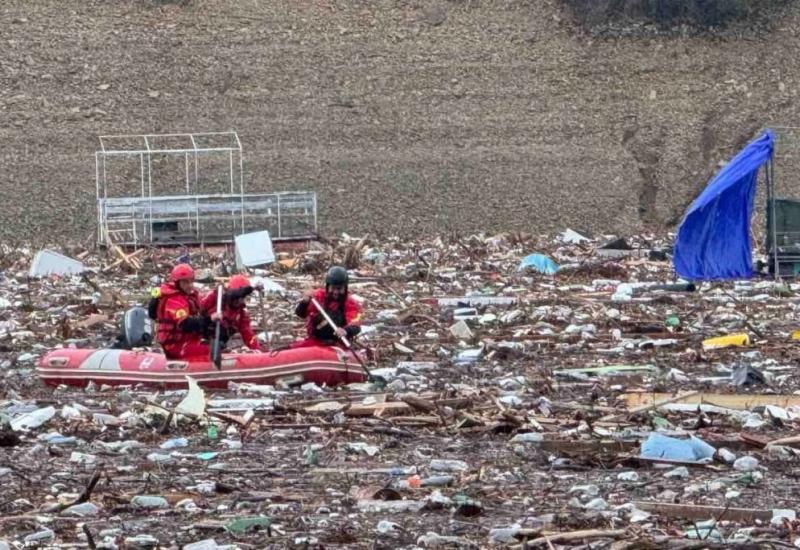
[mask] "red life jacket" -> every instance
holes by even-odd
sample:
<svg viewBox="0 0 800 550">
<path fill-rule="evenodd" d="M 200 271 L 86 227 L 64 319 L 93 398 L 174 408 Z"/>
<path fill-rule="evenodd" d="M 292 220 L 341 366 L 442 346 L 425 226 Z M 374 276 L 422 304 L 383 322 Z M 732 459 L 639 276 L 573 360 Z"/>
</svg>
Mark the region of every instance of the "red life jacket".
<svg viewBox="0 0 800 550">
<path fill-rule="evenodd" d="M 200 304 L 198 291 L 194 290 L 189 294 L 184 293 L 177 288 L 174 283 L 169 282 L 160 286 L 160 293 L 157 318 L 158 326 L 157 341 L 163 345 L 172 345 L 201 340 L 201 335 L 183 332 L 180 327 L 183 320 L 200 314 Z"/>
</svg>

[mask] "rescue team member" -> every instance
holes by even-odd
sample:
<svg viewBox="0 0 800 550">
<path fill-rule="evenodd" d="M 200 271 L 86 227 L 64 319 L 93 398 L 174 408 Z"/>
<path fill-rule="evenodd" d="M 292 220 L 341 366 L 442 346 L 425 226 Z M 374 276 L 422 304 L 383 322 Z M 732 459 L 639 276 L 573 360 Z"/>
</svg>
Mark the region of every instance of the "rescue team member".
<svg viewBox="0 0 800 550">
<path fill-rule="evenodd" d="M 325 345 L 335 345 L 339 343 L 339 336 L 345 336 L 350 340 L 359 334 L 361 330 L 360 323 L 361 309 L 358 303 L 348 295 L 348 273 L 343 267 L 335 266 L 330 268 L 326 275 L 325 288 L 307 291 L 302 299 L 296 306 L 295 313 L 300 317 L 306 319 L 307 338 L 292 344 L 291 348 Z M 330 326 L 311 301 L 312 296 L 328 314 L 337 327 L 336 331 Z"/>
<path fill-rule="evenodd" d="M 221 339 L 223 347 L 229 338 L 238 332 L 241 336 L 244 345 L 251 349 L 256 350 L 260 349 L 260 345 L 251 325 L 251 319 L 246 306 L 246 298 L 255 290 L 246 276 L 242 275 L 233 275 L 227 284 L 223 295 L 222 310 L 222 334 Z M 201 307 L 204 313 L 210 316 L 216 311 L 217 297 L 217 289 L 215 288 L 201 300 Z"/>
<path fill-rule="evenodd" d="M 216 310 L 209 316 L 203 312 L 198 291 L 194 287 L 194 271 L 188 264 L 178 264 L 172 270 L 168 282 L 160 286 L 157 314 L 158 328 L 157 338 L 168 358 L 175 359 L 195 358 L 208 360 L 210 356 L 210 345 L 205 341 L 217 317 Z"/>
</svg>

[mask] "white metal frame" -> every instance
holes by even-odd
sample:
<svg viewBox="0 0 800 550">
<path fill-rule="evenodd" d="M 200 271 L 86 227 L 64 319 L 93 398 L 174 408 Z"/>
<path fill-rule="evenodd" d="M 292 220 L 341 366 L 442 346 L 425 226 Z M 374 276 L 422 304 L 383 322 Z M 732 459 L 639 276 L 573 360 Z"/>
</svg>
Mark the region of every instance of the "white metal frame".
<svg viewBox="0 0 800 550">
<path fill-rule="evenodd" d="M 214 197 L 221 200 L 238 201 L 240 232 L 245 233 L 246 212 L 255 211 L 253 207 L 245 204 L 245 200 L 262 201 L 269 195 L 245 195 L 243 161 L 241 141 L 235 131 L 198 133 L 126 135 L 105 135 L 99 137 L 100 147 L 95 153 L 96 177 L 96 193 L 98 217 L 98 242 L 104 246 L 113 232 L 108 226 L 108 207 L 130 202 L 131 206 L 130 228 L 115 231 L 128 233 L 129 237 L 124 238 L 130 245 L 143 241 L 154 242 L 154 203 L 162 204 L 164 199 L 177 201 L 186 196 L 195 198 L 194 221 L 200 239 L 201 211 L 201 201 Z M 185 195 L 154 195 L 152 157 L 155 153 L 173 156 L 184 156 Z M 109 197 L 107 160 L 116 157 L 133 157 L 139 156 L 140 170 L 138 196 Z M 200 157 L 214 154 L 228 155 L 227 177 L 230 188 L 230 195 L 209 195 L 200 188 L 199 171 Z M 311 192 L 273 194 L 277 201 L 277 239 L 304 238 L 296 235 L 283 237 L 281 218 L 281 197 L 290 195 L 303 196 L 313 207 L 313 226 L 304 237 L 312 237 L 317 231 L 317 211 L 316 194 Z M 148 211 L 143 235 L 138 234 L 137 223 L 143 223 L 139 212 L 142 201 L 146 201 Z M 164 142 L 177 142 L 178 146 L 165 146 Z M 117 218 L 116 223 L 127 220 Z M 186 216 L 191 216 L 189 211 L 185 210 Z"/>
</svg>

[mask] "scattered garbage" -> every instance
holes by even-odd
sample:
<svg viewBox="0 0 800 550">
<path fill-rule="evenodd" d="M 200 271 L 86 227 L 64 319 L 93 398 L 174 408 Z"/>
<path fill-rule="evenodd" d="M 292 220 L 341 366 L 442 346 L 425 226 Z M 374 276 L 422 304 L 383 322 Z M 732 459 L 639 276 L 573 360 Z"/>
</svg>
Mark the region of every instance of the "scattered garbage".
<svg viewBox="0 0 800 550">
<path fill-rule="evenodd" d="M 207 539 L 189 544 L 183 546 L 182 550 L 218 550 L 219 547 L 214 539 Z"/>
<path fill-rule="evenodd" d="M 559 269 L 559 267 L 553 260 L 546 256 L 541 254 L 531 254 L 522 259 L 518 267 L 519 271 L 530 269 L 546 275 L 554 275 Z"/>
<path fill-rule="evenodd" d="M 741 347 L 750 345 L 750 338 L 748 334 L 744 333 L 738 333 L 729 335 L 716 337 L 704 340 L 703 343 L 703 350 L 709 350 L 722 349 L 730 347 Z"/>
<path fill-rule="evenodd" d="M 68 507 L 61 512 L 61 515 L 79 517 L 92 517 L 96 516 L 101 512 L 101 508 L 95 504 L 90 502 L 76 504 Z"/>
<path fill-rule="evenodd" d="M 45 528 L 39 531 L 32 533 L 24 538 L 25 545 L 31 545 L 35 546 L 54 540 L 55 534 L 53 530 Z"/>
<path fill-rule="evenodd" d="M 772 514 L 771 525 L 782 527 L 786 522 L 790 523 L 796 521 L 796 511 L 789 509 L 773 509 Z"/>
<path fill-rule="evenodd" d="M 761 385 L 766 384 L 766 379 L 763 373 L 750 365 L 742 364 L 734 367 L 733 371 L 731 374 L 731 380 L 734 385 L 738 386 Z"/>
<path fill-rule="evenodd" d="M 276 260 L 273 250 L 272 242 L 268 231 L 252 232 L 235 236 L 235 257 L 237 269 L 241 270 L 247 267 L 254 267 L 272 263 Z"/>
<path fill-rule="evenodd" d="M 642 444 L 640 456 L 644 458 L 676 460 L 677 461 L 688 461 L 697 462 L 710 460 L 716 452 L 714 448 L 698 438 L 691 436 L 687 439 L 679 439 L 656 433 L 651 433 L 646 441 Z"/>
<path fill-rule="evenodd" d="M 85 271 L 85 267 L 83 263 L 58 253 L 51 250 L 40 250 L 34 257 L 29 270 L 29 277 L 46 277 L 51 275 L 66 276 L 77 275 Z"/>
<path fill-rule="evenodd" d="M 435 459 L 430 461 L 430 467 L 432 471 L 441 472 L 462 472 L 467 471 L 469 467 L 466 462 L 458 460 Z"/>
<path fill-rule="evenodd" d="M 571 229 L 567 229 L 559 235 L 560 240 L 565 243 L 572 244 L 579 244 L 589 242 L 588 238 L 575 231 Z"/>
<path fill-rule="evenodd" d="M 545 440 L 542 434 L 535 432 L 526 432 L 528 433 L 519 434 L 513 437 L 511 440 L 512 443 L 524 442 L 525 443 L 539 443 Z"/>
<path fill-rule="evenodd" d="M 747 472 L 754 470 L 759 466 L 759 462 L 756 458 L 749 456 L 746 456 L 736 459 L 733 464 L 733 468 L 738 471 Z"/>
<path fill-rule="evenodd" d="M 158 496 L 150 496 L 136 495 L 131 500 L 131 505 L 135 508 L 148 509 L 169 508 L 169 503 L 165 498 Z"/>
<path fill-rule="evenodd" d="M 205 394 L 193 378 L 186 376 L 189 388 L 186 396 L 176 407 L 175 412 L 185 415 L 197 418 L 201 417 L 205 410 Z"/>
<path fill-rule="evenodd" d="M 639 480 L 639 476 L 637 472 L 633 471 L 628 472 L 623 472 L 618 474 L 617 479 L 621 481 L 635 482 Z"/>
<path fill-rule="evenodd" d="M 0 402 L 0 446 L 8 459 L 0 465 L 6 508 L 4 525 L 3 538 L 9 545 L 50 547 L 87 546 L 141 548 L 233 549 L 238 546 L 354 546 L 379 538 L 379 545 L 480 548 L 495 544 L 537 547 L 621 546 L 636 537 L 651 547 L 679 547 L 688 538 L 729 542 L 757 525 L 763 539 L 788 541 L 793 465 L 798 457 L 794 436 L 800 424 L 799 376 L 793 364 L 797 305 L 785 294 L 800 289 L 763 280 L 708 284 L 675 281 L 670 266 L 652 258 L 652 251 L 671 250 L 668 240 L 630 236 L 606 249 L 595 246 L 617 238 L 592 239 L 568 231 L 551 239 L 513 234 L 409 241 L 370 239 L 357 257 L 358 239 L 343 237 L 324 243 L 274 243 L 274 261 L 247 270 L 252 284 L 261 283 L 266 292 L 247 297 L 248 309 L 264 343 L 277 353 L 305 333 L 293 310 L 296 298 L 319 283 L 329 262 L 351 261 L 349 291 L 365 305 L 358 345 L 369 348 L 367 368 L 389 381 L 386 388 L 367 382 L 335 388 L 288 373 L 279 380 L 255 383 L 211 382 L 177 360 L 170 366 L 179 384 L 146 388 L 132 380 L 118 387 L 96 379 L 80 387 L 43 387 L 35 376 L 50 349 L 104 349 L 96 361 L 113 370 L 116 334 L 123 312 L 142 302 L 179 255 L 197 270 L 196 285 L 201 293 L 231 274 L 232 252 L 221 247 L 166 252 L 148 248 L 134 277 L 116 253 L 69 251 L 84 264 L 86 277 L 28 278 L 33 252 L 11 251 L 0 254 L 0 370 L 5 394 Z M 735 342 L 700 346 L 704 336 L 727 334 L 742 331 Z M 349 360 L 331 368 L 360 368 Z"/>
<path fill-rule="evenodd" d="M 272 523 L 271 518 L 267 517 L 256 516 L 254 517 L 244 517 L 231 520 L 225 524 L 225 530 L 230 533 L 237 535 L 241 535 L 257 531 L 265 530 L 268 531 Z"/>
<path fill-rule="evenodd" d="M 473 338 L 473 334 L 468 325 L 462 320 L 456 323 L 450 327 L 450 333 L 456 338 L 464 340 L 469 340 Z"/>
<path fill-rule="evenodd" d="M 55 416 L 56 411 L 52 405 L 44 408 L 38 409 L 20 416 L 11 420 L 10 425 L 11 429 L 15 431 L 25 431 L 35 429 L 43 425 Z"/>
<path fill-rule="evenodd" d="M 728 464 L 733 464 L 737 458 L 736 455 L 729 450 L 724 448 L 722 448 L 717 451 L 718 455 L 722 461 Z"/>
</svg>

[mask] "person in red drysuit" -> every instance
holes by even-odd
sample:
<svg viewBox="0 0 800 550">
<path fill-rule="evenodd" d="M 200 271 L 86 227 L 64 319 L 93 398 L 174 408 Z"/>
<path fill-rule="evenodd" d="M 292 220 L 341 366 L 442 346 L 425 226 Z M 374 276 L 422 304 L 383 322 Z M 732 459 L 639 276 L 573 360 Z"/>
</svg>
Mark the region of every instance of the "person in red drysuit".
<svg viewBox="0 0 800 550">
<path fill-rule="evenodd" d="M 244 345 L 251 349 L 256 350 L 261 348 L 256 335 L 251 326 L 251 319 L 246 306 L 246 297 L 250 295 L 254 289 L 247 277 L 243 275 L 233 275 L 229 281 L 223 294 L 222 307 L 222 332 L 221 338 L 223 347 L 228 339 L 238 332 L 241 336 Z M 201 306 L 203 311 L 209 315 L 213 314 L 216 310 L 217 298 L 217 290 L 215 289 L 202 299 Z"/>
<path fill-rule="evenodd" d="M 200 305 L 199 293 L 194 287 L 194 272 L 190 265 L 178 264 L 172 270 L 168 282 L 160 286 L 157 314 L 158 329 L 157 338 L 169 359 L 181 359 L 194 358 L 208 360 L 210 356 L 210 345 L 203 340 L 207 337 L 212 323 L 216 318 L 216 313 L 211 317 L 204 315 Z"/>
<path fill-rule="evenodd" d="M 361 330 L 360 322 L 361 314 L 361 309 L 359 305 L 348 293 L 348 273 L 343 267 L 335 266 L 330 268 L 326 276 L 326 284 L 325 289 L 309 290 L 297 305 L 295 311 L 298 316 L 306 320 L 307 337 L 303 340 L 293 343 L 292 348 L 315 346 L 336 345 L 340 343 L 339 337 L 346 336 L 350 341 L 357 336 Z M 336 329 L 330 326 L 312 302 L 312 296 L 328 314 L 336 325 Z"/>
</svg>

